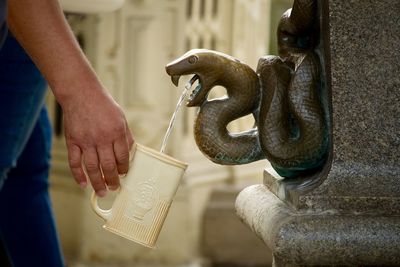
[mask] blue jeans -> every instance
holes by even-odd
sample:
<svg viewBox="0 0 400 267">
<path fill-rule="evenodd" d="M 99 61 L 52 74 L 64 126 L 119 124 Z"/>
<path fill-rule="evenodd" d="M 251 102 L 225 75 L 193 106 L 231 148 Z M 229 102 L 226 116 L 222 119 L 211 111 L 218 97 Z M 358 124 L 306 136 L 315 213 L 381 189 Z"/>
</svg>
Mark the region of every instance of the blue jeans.
<svg viewBox="0 0 400 267">
<path fill-rule="evenodd" d="M 13 37 L 9 34 L 3 46 L 0 50 L 0 232 L 14 267 L 33 267 L 37 266 L 50 267 L 64 266 L 63 260 L 56 232 L 48 191 L 48 178 L 50 162 L 51 136 L 51 128 L 44 102 L 47 85 L 44 79 L 32 61 Z"/>
</svg>

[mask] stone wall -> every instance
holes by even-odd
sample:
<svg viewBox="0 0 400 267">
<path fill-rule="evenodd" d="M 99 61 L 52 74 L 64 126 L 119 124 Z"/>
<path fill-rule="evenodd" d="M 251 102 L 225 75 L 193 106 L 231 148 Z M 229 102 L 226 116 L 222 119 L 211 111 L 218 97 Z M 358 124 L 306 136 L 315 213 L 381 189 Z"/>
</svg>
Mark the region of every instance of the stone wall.
<svg viewBox="0 0 400 267">
<path fill-rule="evenodd" d="M 400 190 L 400 116 L 400 80 L 399 76 L 400 70 L 398 46 L 400 35 L 400 2 L 396 0 L 331 0 L 317 2 L 325 7 L 327 12 L 321 18 L 325 27 L 323 32 L 325 45 L 328 80 L 330 86 L 331 144 L 330 157 L 323 171 L 311 179 L 276 180 L 273 176 L 266 172 L 265 177 L 265 185 L 256 185 L 243 190 L 237 200 L 237 210 L 239 215 L 269 247 L 274 255 L 275 266 L 313 266 L 317 265 L 354 266 L 398 266 L 400 259 L 400 230 L 399 226 Z"/>
</svg>

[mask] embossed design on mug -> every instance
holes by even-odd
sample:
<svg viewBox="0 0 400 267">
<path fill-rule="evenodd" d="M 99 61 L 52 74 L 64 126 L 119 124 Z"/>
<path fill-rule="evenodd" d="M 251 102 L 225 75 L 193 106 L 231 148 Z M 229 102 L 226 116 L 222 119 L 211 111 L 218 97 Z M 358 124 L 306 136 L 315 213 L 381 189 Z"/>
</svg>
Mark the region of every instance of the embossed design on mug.
<svg viewBox="0 0 400 267">
<path fill-rule="evenodd" d="M 156 185 L 156 180 L 151 177 L 144 182 L 138 183 L 133 191 L 133 195 L 132 199 L 129 204 L 128 212 L 126 216 L 132 219 L 139 220 L 143 220 L 147 213 L 151 211 L 154 207 L 158 200 L 158 191 Z"/>
</svg>

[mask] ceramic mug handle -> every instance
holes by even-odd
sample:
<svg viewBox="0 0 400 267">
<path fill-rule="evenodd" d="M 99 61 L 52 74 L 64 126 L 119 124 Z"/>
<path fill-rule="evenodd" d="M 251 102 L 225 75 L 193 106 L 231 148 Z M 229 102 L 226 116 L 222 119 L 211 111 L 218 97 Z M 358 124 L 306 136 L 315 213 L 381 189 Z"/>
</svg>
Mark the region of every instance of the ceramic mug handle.
<svg viewBox="0 0 400 267">
<path fill-rule="evenodd" d="M 95 192 L 96 191 L 93 191 L 91 197 L 91 206 L 95 213 L 100 217 L 106 221 L 107 221 L 111 218 L 112 210 L 113 209 L 105 210 L 101 209 L 98 205 L 97 196 Z"/>
</svg>

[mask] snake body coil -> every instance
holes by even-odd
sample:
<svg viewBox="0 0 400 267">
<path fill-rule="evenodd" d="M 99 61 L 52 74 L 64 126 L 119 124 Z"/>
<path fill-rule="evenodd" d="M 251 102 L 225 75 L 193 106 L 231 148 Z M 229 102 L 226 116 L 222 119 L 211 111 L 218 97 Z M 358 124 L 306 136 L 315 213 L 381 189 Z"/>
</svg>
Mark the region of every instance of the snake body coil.
<svg viewBox="0 0 400 267">
<path fill-rule="evenodd" d="M 199 79 L 199 84 L 190 97 L 187 106 L 199 106 L 200 110 L 196 118 L 194 135 L 196 142 L 201 151 L 213 161 L 220 164 L 242 164 L 265 158 L 269 160 L 276 171 L 283 177 L 296 177 L 314 170 L 323 164 L 328 147 L 328 130 L 321 98 L 321 72 L 319 58 L 313 50 L 315 46 L 315 24 L 316 4 L 315 0 L 299 0 L 294 3 L 293 9 L 284 14 L 278 28 L 279 52 L 280 56 L 267 56 L 260 59 L 256 73 L 245 64 L 229 56 L 215 51 L 205 50 L 191 50 L 181 57 L 167 65 L 166 69 L 176 86 L 181 75 L 195 74 L 195 79 Z M 228 132 L 227 127 L 228 123 L 247 114 L 253 114 L 257 127 L 245 132 L 234 134 Z M 226 87 L 228 98 L 207 100 L 209 90 L 218 85 Z"/>
<path fill-rule="evenodd" d="M 198 146 L 203 153 L 214 162 L 227 165 L 249 163 L 264 157 L 259 142 L 257 129 L 253 129 L 239 134 L 232 134 L 228 132 L 227 126 L 230 122 L 248 114 L 253 114 L 257 120 L 256 112 L 260 99 L 260 93 L 259 80 L 256 74 L 251 68 L 237 60 L 227 55 L 218 52 L 207 50 L 192 50 L 167 66 L 167 71 L 172 77 L 175 84 L 181 75 L 190 74 L 195 74 L 202 89 L 197 88 L 189 99 L 187 106 L 201 106 L 197 116 L 194 129 L 195 139 Z M 216 99 L 208 101 L 207 96 L 210 90 L 217 85 L 225 87 L 227 91 L 228 98 Z"/>
</svg>

